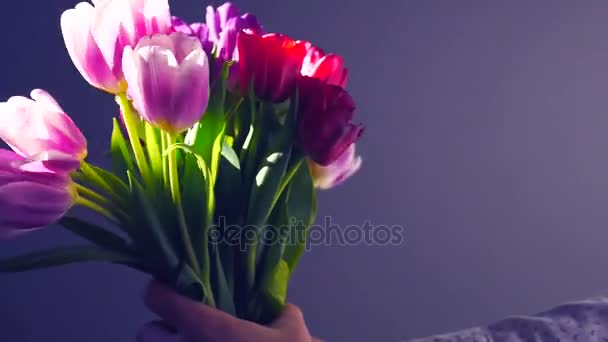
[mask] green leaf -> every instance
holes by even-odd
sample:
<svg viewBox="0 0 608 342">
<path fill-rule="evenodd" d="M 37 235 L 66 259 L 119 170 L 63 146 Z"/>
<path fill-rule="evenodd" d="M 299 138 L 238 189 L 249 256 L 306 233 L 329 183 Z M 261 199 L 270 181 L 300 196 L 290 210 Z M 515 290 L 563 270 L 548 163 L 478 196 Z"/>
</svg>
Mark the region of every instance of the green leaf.
<svg viewBox="0 0 608 342">
<path fill-rule="evenodd" d="M 235 168 L 240 171 L 240 163 L 239 158 L 235 151 L 228 144 L 224 143 L 221 151 L 221 155 Z"/>
<path fill-rule="evenodd" d="M 290 223 L 287 211 L 287 202 L 286 204 L 287 193 L 283 193 L 267 223 L 261 236 L 264 237 L 271 237 L 272 240 L 267 239 L 262 241 L 262 247 L 258 253 L 258 272 L 260 275 L 257 280 L 260 282 L 256 286 L 263 287 L 267 286 L 266 282 L 270 280 L 268 277 L 275 273 L 275 269 L 281 260 L 285 242 L 287 237 L 286 234 L 290 228 Z"/>
<path fill-rule="evenodd" d="M 293 177 L 289 186 L 287 201 L 287 214 L 292 222 L 288 236 L 289 240 L 285 245 L 283 253 L 283 258 L 286 262 L 291 273 L 295 270 L 298 262 L 305 249 L 306 245 L 309 227 L 315 222 L 317 209 L 317 203 L 316 194 L 310 169 L 305 162 L 298 170 Z"/>
<path fill-rule="evenodd" d="M 232 292 L 233 290 L 227 279 L 228 275 L 224 271 L 220 257 L 218 244 L 210 246 L 213 261 L 211 265 L 212 270 L 211 275 L 212 280 L 211 282 L 215 295 L 216 305 L 223 311 L 236 316 L 236 309 Z"/>
<path fill-rule="evenodd" d="M 286 301 L 288 286 L 290 275 L 290 271 L 289 267 L 285 261 L 281 260 L 275 269 L 269 280 L 265 282 L 266 286 L 262 290 L 263 300 L 262 311 L 259 315 L 259 321 L 264 324 L 274 321 L 279 315 L 285 305 Z"/>
<path fill-rule="evenodd" d="M 134 166 L 130 152 L 125 139 L 122 133 L 120 125 L 117 119 L 113 118 L 113 129 L 111 139 L 111 148 L 112 166 L 116 174 L 121 177 L 123 181 L 127 182 L 127 170 L 134 171 Z"/>
<path fill-rule="evenodd" d="M 225 158 L 220 159 L 220 165 L 218 175 L 214 189 L 216 197 L 216 201 L 215 216 L 233 217 L 237 216 L 243 202 L 247 200 L 247 193 L 243 187 L 243 181 L 241 173 L 234 165 Z"/>
<path fill-rule="evenodd" d="M 186 220 L 197 257 L 201 265 L 209 265 L 208 261 L 209 259 L 206 235 L 211 224 L 214 207 L 213 189 L 209 183 L 209 173 L 204 159 L 200 156 L 193 152 L 186 154 L 185 171 L 182 184 L 183 188 L 182 194 L 183 198 L 183 206 Z M 209 271 L 208 269 L 202 271 Z"/>
<path fill-rule="evenodd" d="M 226 97 L 226 85 L 228 74 L 228 66 L 224 65 L 221 76 L 215 83 L 212 89 L 208 107 L 206 112 L 200 121 L 191 128 L 187 133 L 184 142 L 192 147 L 193 150 L 204 159 L 209 169 L 211 178 L 210 181 L 213 185 L 217 177 L 219 163 L 226 127 L 226 116 L 224 108 Z"/>
<path fill-rule="evenodd" d="M 146 192 L 135 178 L 132 173 L 128 173 L 130 183 L 132 190 L 136 197 L 135 205 L 138 216 L 140 216 L 143 222 L 140 228 L 147 228 L 147 230 L 142 233 L 147 234 L 148 232 L 152 233 L 157 248 L 153 250 L 153 255 L 160 253 L 164 262 L 164 266 L 170 269 L 176 269 L 178 266 L 180 261 L 175 251 L 174 246 L 170 239 L 169 239 L 156 210 L 146 195 Z"/>
<path fill-rule="evenodd" d="M 130 192 L 128 186 L 118 177 L 114 174 L 104 169 L 82 161 L 81 165 L 81 169 L 83 177 L 82 180 L 96 187 L 110 195 L 113 201 L 121 208 L 126 206 L 126 202 L 130 197 Z"/>
<path fill-rule="evenodd" d="M 0 260 L 0 272 L 21 272 L 60 266 L 74 263 L 98 261 L 129 265 L 137 265 L 137 261 L 132 256 L 104 249 L 97 246 L 72 246 L 68 247 L 60 247 L 42 251 L 35 252 Z"/>
<path fill-rule="evenodd" d="M 132 252 L 126 241 L 118 235 L 111 232 L 92 223 L 87 222 L 78 218 L 65 216 L 58 222 L 69 231 L 78 236 L 85 239 L 102 248 L 121 253 L 129 254 Z"/>
<path fill-rule="evenodd" d="M 249 201 L 250 204 L 247 219 L 247 224 L 258 225 L 263 224 L 267 219 L 271 212 L 280 193 L 282 183 L 286 174 L 288 166 L 291 160 L 297 115 L 297 110 L 298 102 L 296 93 L 292 99 L 288 116 L 285 126 L 272 130 L 279 131 L 277 135 L 273 137 L 264 153 L 265 159 L 261 161 L 261 165 L 256 167 L 257 172 L 254 179 L 253 188 Z M 263 130 L 253 134 L 255 135 L 268 134 Z M 253 139 L 257 142 L 260 139 Z M 268 120 L 268 118 L 259 118 Z"/>
</svg>

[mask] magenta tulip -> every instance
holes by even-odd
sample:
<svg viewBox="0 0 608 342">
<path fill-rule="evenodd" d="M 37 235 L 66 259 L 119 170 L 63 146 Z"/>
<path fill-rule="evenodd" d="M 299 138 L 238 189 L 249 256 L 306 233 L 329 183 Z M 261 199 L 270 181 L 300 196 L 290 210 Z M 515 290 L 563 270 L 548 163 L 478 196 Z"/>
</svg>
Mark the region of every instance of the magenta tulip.
<svg viewBox="0 0 608 342">
<path fill-rule="evenodd" d="M 284 101 L 295 92 L 296 81 L 300 74 L 301 65 L 306 52 L 305 43 L 297 42 L 283 35 L 277 34 L 269 34 L 261 35 L 243 31 L 238 34 L 237 43 L 238 52 L 239 74 L 238 86 L 240 94 L 248 94 L 252 83 L 254 94 L 262 100 L 279 103 Z"/>
<path fill-rule="evenodd" d="M 122 92 L 127 88 L 124 81 L 121 63 L 123 51 L 126 46 L 135 46 L 141 38 L 149 35 L 168 32 L 171 25 L 171 18 L 169 10 L 168 0 L 93 0 L 93 5 L 87 2 L 81 2 L 73 8 L 64 12 L 61 17 L 61 27 L 67 50 L 75 66 L 85 79 L 93 86 L 114 94 Z"/>
<path fill-rule="evenodd" d="M 11 97 L 5 102 L 0 103 L 0 139 L 4 140 L 16 153 L 30 161 L 40 161 L 49 169 L 58 172 L 69 172 L 78 168 L 81 161 L 87 156 L 87 142 L 79 129 L 49 93 L 39 89 L 31 91 L 31 99 L 20 96 Z"/>
<path fill-rule="evenodd" d="M 307 76 L 319 79 L 328 84 L 330 84 L 345 88 L 348 80 L 348 70 L 344 67 L 344 63 L 341 56 L 334 54 L 326 54 L 319 48 L 306 41 L 307 53 L 302 64 L 301 73 L 303 76 Z"/>
<path fill-rule="evenodd" d="M 341 87 L 324 83 L 319 79 L 307 77 L 303 77 L 298 81 L 299 99 L 298 128 L 298 142 L 303 151 L 314 161 L 323 166 L 327 166 L 335 162 L 363 133 L 363 126 L 352 122 L 354 114 L 355 105 L 351 96 Z"/>
<path fill-rule="evenodd" d="M 128 84 L 128 95 L 132 99 L 134 107 L 145 120 L 169 133 L 179 133 L 190 127 L 201 118 L 207 107 L 209 95 L 209 66 L 207 56 L 203 49 L 199 40 L 178 31 L 169 35 L 158 35 L 142 39 L 135 49 L 126 47 L 123 58 L 124 73 Z"/>
</svg>

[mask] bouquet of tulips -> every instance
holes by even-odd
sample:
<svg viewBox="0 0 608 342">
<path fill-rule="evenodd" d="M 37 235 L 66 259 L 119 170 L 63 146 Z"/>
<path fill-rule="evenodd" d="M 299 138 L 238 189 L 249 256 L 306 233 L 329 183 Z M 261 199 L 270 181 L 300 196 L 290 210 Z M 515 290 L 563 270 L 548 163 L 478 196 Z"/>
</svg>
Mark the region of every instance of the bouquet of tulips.
<svg viewBox="0 0 608 342">
<path fill-rule="evenodd" d="M 207 8 L 205 23 L 189 24 L 171 15 L 168 0 L 93 0 L 92 4 L 83 1 L 61 15 L 61 27 L 68 54 L 83 78 L 91 85 L 115 97 L 118 107 L 109 146 L 112 168 L 107 169 L 87 163 L 87 140 L 54 98 L 42 89 L 32 90 L 30 98 L 15 96 L 0 104 L 0 136 L 12 150 L 0 148 L 0 238 L 14 237 L 56 223 L 87 241 L 83 246 L 54 248 L 1 260 L 1 272 L 18 272 L 78 262 L 100 261 L 123 265 L 144 272 L 169 285 L 182 294 L 236 316 L 264 324 L 274 319 L 285 303 L 288 282 L 304 250 L 308 229 L 316 218 L 316 189 L 326 189 L 339 184 L 359 169 L 362 160 L 356 156 L 354 144 L 363 131 L 363 126 L 353 123 L 354 101 L 345 89 L 348 74 L 339 55 L 327 54 L 307 41 L 298 41 L 281 34 L 265 33 L 254 15 L 243 14 L 231 3 Z M 66 214 L 74 206 L 83 207 L 102 216 L 93 221 Z"/>
</svg>

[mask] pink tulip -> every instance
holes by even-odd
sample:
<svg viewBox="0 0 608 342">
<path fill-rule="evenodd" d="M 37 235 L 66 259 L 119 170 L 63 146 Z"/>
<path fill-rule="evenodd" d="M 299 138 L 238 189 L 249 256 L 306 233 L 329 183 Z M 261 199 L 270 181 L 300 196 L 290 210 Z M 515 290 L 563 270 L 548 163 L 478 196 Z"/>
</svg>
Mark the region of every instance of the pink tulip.
<svg viewBox="0 0 608 342">
<path fill-rule="evenodd" d="M 114 94 L 122 92 L 126 89 L 122 70 L 121 61 L 123 51 L 126 46 L 135 46 L 142 37 L 159 33 L 166 33 L 170 30 L 171 20 L 169 9 L 168 0 L 93 0 L 93 5 L 87 2 L 81 2 L 72 9 L 65 11 L 61 17 L 61 26 L 64 39 L 68 52 L 75 66 L 85 79 L 93 86 Z"/>
<path fill-rule="evenodd" d="M 71 208 L 75 201 L 77 194 L 69 175 L 50 172 L 36 163 L 28 166 L 25 158 L 10 150 L 0 149 L 0 239 L 11 238 L 56 222 L 60 218 Z"/>
<path fill-rule="evenodd" d="M 126 47 L 123 58 L 124 73 L 128 84 L 128 95 L 132 99 L 134 107 L 145 120 L 169 133 L 179 133 L 190 127 L 201 118 L 207 107 L 209 95 L 209 68 L 208 59 L 198 39 L 180 32 L 176 32 L 169 35 L 159 35 L 142 39 L 135 49 Z"/>
<path fill-rule="evenodd" d="M 78 168 L 81 161 L 87 156 L 87 142 L 79 129 L 49 93 L 39 89 L 31 91 L 31 99 L 20 96 L 11 97 L 5 102 L 0 103 L 0 139 L 4 140 L 14 151 L 29 162 L 38 161 L 50 170 L 58 172 L 69 172 Z"/>
<path fill-rule="evenodd" d="M 328 189 L 340 185 L 360 169 L 362 162 L 361 157 L 355 155 L 355 146 L 353 143 L 337 160 L 327 166 L 322 166 L 309 159 L 308 163 L 310 167 L 315 187 L 322 189 Z"/>
<path fill-rule="evenodd" d="M 307 76 L 319 79 L 325 83 L 345 88 L 348 80 L 348 70 L 344 67 L 344 63 L 341 56 L 334 54 L 326 54 L 319 48 L 308 42 L 305 42 L 307 53 L 302 64 L 301 73 L 303 76 Z"/>
</svg>

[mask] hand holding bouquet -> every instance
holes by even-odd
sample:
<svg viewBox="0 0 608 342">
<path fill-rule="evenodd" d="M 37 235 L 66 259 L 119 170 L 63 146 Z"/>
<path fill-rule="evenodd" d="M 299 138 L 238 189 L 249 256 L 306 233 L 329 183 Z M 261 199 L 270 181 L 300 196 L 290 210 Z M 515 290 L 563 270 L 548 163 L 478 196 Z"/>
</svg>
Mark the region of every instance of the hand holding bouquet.
<svg viewBox="0 0 608 342">
<path fill-rule="evenodd" d="M 29 98 L 16 96 L 0 104 L 0 136 L 13 151 L 0 148 L 0 238 L 11 238 L 57 222 L 89 243 L 82 246 L 53 248 L 0 261 L 0 272 L 18 272 L 78 262 L 99 261 L 119 264 L 150 274 L 182 294 L 240 318 L 264 324 L 273 320 L 285 304 L 288 282 L 304 250 L 308 228 L 316 218 L 316 189 L 328 189 L 341 183 L 359 169 L 362 160 L 356 156 L 354 143 L 363 133 L 363 127 L 353 122 L 355 103 L 345 89 L 348 73 L 340 56 L 326 53 L 308 42 L 294 40 L 282 34 L 265 33 L 255 16 L 241 13 L 229 2 L 215 9 L 208 6 L 205 23 L 188 24 L 171 15 L 167 0 L 93 0 L 93 4 L 82 2 L 62 14 L 61 26 L 68 53 L 83 78 L 91 85 L 113 95 L 119 107 L 110 141 L 111 171 L 88 163 L 86 138 L 53 97 L 43 90 L 33 90 Z M 104 217 L 94 222 L 66 215 L 72 206 L 82 206 Z"/>
</svg>

